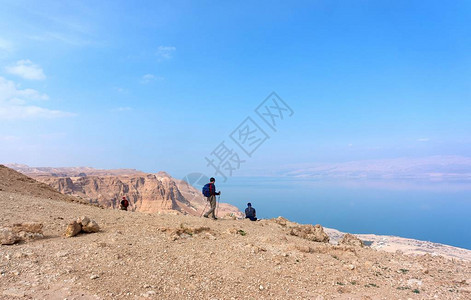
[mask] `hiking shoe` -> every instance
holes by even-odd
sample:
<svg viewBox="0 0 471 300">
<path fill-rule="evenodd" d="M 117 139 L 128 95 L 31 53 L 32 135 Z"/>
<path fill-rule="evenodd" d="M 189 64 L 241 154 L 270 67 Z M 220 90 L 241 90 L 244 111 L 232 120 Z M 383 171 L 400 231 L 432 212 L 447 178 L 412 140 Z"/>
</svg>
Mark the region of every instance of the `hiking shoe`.
<svg viewBox="0 0 471 300">
<path fill-rule="evenodd" d="M 214 217 L 213 220 L 218 220 L 218 218 Z"/>
<path fill-rule="evenodd" d="M 206 215 L 204 215 L 204 218 L 208 218 L 208 216 Z"/>
</svg>

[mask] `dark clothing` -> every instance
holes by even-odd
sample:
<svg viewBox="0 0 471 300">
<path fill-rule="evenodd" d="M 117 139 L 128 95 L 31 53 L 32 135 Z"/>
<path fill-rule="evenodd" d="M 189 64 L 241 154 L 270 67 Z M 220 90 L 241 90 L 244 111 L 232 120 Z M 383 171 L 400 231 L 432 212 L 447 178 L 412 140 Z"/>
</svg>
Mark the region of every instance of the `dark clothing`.
<svg viewBox="0 0 471 300">
<path fill-rule="evenodd" d="M 122 210 L 126 210 L 127 212 L 127 207 L 128 209 L 129 204 L 128 200 L 124 199 L 120 202 L 120 209 Z"/>
<path fill-rule="evenodd" d="M 245 213 L 246 217 L 255 217 L 256 215 L 256 210 L 252 207 L 250 206 L 245 209 Z"/>
<path fill-rule="evenodd" d="M 256 210 L 252 207 L 250 206 L 246 208 L 245 211 L 246 218 L 248 218 L 252 221 L 256 221 L 257 220 L 256 215 Z"/>
<path fill-rule="evenodd" d="M 209 188 L 210 196 L 214 195 L 218 195 L 221 193 L 216 193 L 216 188 L 213 182 L 212 184 L 210 181 L 209 186 Z"/>
</svg>

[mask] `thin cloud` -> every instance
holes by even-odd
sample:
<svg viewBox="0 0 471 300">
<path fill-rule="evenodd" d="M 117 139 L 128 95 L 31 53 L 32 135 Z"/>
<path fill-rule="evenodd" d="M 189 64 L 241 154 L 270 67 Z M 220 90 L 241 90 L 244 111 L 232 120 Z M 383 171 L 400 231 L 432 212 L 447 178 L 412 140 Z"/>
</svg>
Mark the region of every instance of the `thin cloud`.
<svg viewBox="0 0 471 300">
<path fill-rule="evenodd" d="M 77 47 L 87 46 L 93 44 L 91 40 L 73 35 L 60 33 L 56 32 L 47 32 L 40 35 L 30 36 L 28 38 L 35 41 L 43 42 L 54 41 L 58 41 L 71 46 L 79 46 Z"/>
<path fill-rule="evenodd" d="M 111 110 L 114 112 L 123 112 L 130 111 L 133 109 L 130 107 L 118 107 Z"/>
<path fill-rule="evenodd" d="M 50 109 L 38 106 L 35 102 L 41 101 L 49 99 L 48 95 L 39 92 L 33 89 L 19 89 L 15 83 L 0 76 L 0 120 L 30 119 L 35 118 L 41 118 L 46 119 L 67 117 L 74 116 L 75 114 L 58 110 Z"/>
<path fill-rule="evenodd" d="M 29 60 L 19 60 L 15 65 L 6 67 L 5 69 L 8 73 L 16 75 L 26 79 L 33 80 L 42 80 L 46 79 L 46 77 L 44 73 L 42 68 L 39 65 L 35 64 Z"/>
<path fill-rule="evenodd" d="M 125 94 L 129 92 L 129 90 L 124 88 L 119 87 L 115 87 L 113 88 L 116 92 L 120 93 Z"/>
<path fill-rule="evenodd" d="M 430 141 L 430 138 L 420 138 L 418 139 L 417 140 L 417 141 L 422 142 L 426 142 Z"/>
<path fill-rule="evenodd" d="M 161 60 L 168 60 L 172 58 L 173 57 L 173 53 L 176 51 L 176 47 L 172 46 L 159 46 L 157 51 L 156 54 L 161 62 Z"/>
<path fill-rule="evenodd" d="M 3 55 L 5 55 L 12 52 L 13 50 L 13 44 L 10 42 L 4 39 L 0 38 L 0 56 Z"/>
<path fill-rule="evenodd" d="M 0 141 L 8 142 L 12 142 L 21 140 L 22 139 L 18 136 L 8 135 L 1 135 L 0 137 Z"/>
<path fill-rule="evenodd" d="M 39 118 L 44 119 L 50 119 L 68 117 L 75 116 L 75 114 L 67 112 L 57 110 L 53 110 L 36 106 L 0 106 L 0 119 L 8 120 L 23 119 Z"/>
<path fill-rule="evenodd" d="M 57 132 L 55 133 L 39 134 L 38 137 L 42 139 L 54 140 L 61 139 L 67 136 L 67 134 L 62 132 L 57 133 Z"/>
<path fill-rule="evenodd" d="M 160 76 L 156 76 L 152 74 L 147 74 L 143 75 L 140 82 L 143 84 L 147 84 L 151 82 L 159 80 L 163 80 L 164 78 Z"/>
</svg>

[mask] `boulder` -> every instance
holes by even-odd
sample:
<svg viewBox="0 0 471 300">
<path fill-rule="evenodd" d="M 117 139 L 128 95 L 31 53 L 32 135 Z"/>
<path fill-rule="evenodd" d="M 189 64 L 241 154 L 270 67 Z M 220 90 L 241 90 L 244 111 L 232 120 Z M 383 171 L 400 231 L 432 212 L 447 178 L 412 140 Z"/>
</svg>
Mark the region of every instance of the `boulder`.
<svg viewBox="0 0 471 300">
<path fill-rule="evenodd" d="M 5 245 L 10 245 L 21 241 L 25 241 L 37 238 L 42 238 L 43 236 L 42 227 L 43 229 L 43 224 L 35 222 L 29 222 L 25 223 L 18 223 L 11 225 L 13 226 L 5 227 L 0 229 L 0 244 Z"/>
<path fill-rule="evenodd" d="M 339 242 L 340 245 L 345 245 L 359 247 L 364 247 L 364 243 L 357 237 L 347 232 Z"/>
<path fill-rule="evenodd" d="M 300 225 L 299 224 L 294 222 L 292 222 L 287 219 L 283 217 L 280 216 L 278 217 L 270 220 L 272 221 L 279 225 L 283 227 L 290 228 L 296 227 Z"/>
<path fill-rule="evenodd" d="M 82 222 L 82 228 L 81 228 L 83 232 L 90 233 L 98 232 L 100 229 L 99 225 L 93 220 L 89 220 L 84 226 Z"/>
<path fill-rule="evenodd" d="M 11 245 L 19 241 L 20 240 L 19 237 L 15 234 L 11 228 L 0 228 L 0 244 L 3 245 Z"/>
<path fill-rule="evenodd" d="M 75 236 L 81 232 L 82 228 L 81 224 L 76 221 L 74 221 L 68 224 L 65 234 L 66 237 L 71 237 Z"/>
<path fill-rule="evenodd" d="M 12 229 L 14 233 L 18 233 L 22 232 L 33 233 L 42 234 L 43 232 L 42 233 L 43 224 L 35 222 L 26 222 L 24 223 L 19 223 L 13 224 Z"/>
<path fill-rule="evenodd" d="M 304 239 L 316 242 L 320 242 L 327 243 L 330 241 L 329 237 L 324 231 L 322 226 L 318 224 L 314 226 L 309 224 L 305 225 L 299 225 L 291 229 L 290 234 L 294 236 L 297 236 Z"/>
<path fill-rule="evenodd" d="M 81 232 L 89 233 L 93 233 L 97 232 L 101 229 L 100 228 L 96 221 L 89 218 L 89 217 L 84 216 L 77 218 L 77 220 L 70 223 L 69 224 L 66 230 L 65 235 L 67 237 L 71 237 L 75 236 Z"/>
<path fill-rule="evenodd" d="M 81 224 L 83 226 L 87 226 L 89 224 L 90 220 L 88 217 L 84 216 L 80 217 L 77 220 L 77 222 Z"/>
</svg>

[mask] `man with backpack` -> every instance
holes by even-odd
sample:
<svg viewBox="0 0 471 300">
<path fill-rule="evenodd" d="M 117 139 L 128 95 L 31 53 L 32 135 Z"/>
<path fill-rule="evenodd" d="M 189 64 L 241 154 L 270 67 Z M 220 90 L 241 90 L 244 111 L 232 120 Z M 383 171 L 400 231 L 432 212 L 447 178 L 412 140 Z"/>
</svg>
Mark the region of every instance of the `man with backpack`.
<svg viewBox="0 0 471 300">
<path fill-rule="evenodd" d="M 125 198 L 127 197 L 123 196 L 121 201 L 120 204 L 120 209 L 123 210 L 127 211 L 128 205 L 129 207 L 129 201 Z"/>
<path fill-rule="evenodd" d="M 210 178 L 210 182 L 204 186 L 202 190 L 203 194 L 210 203 L 210 210 L 206 213 L 204 215 L 205 218 L 208 218 L 212 213 L 212 217 L 214 220 L 218 220 L 215 214 L 216 204 L 216 195 L 220 195 L 221 192 L 216 192 L 216 188 L 214 184 L 215 182 L 215 178 Z"/>
<path fill-rule="evenodd" d="M 250 202 L 249 204 L 248 202 L 247 207 L 245 210 L 245 218 L 247 218 L 251 220 L 252 221 L 256 221 L 257 219 L 256 215 L 256 211 L 252 206 Z"/>
</svg>

